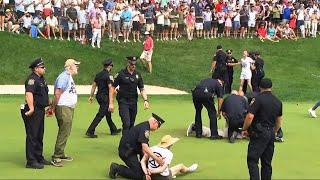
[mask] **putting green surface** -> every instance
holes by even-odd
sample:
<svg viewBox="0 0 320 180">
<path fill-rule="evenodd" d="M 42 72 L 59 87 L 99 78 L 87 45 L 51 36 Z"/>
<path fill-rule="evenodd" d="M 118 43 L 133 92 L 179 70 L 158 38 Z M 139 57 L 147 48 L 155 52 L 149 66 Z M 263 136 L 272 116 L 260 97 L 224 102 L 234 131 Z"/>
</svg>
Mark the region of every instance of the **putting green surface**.
<svg viewBox="0 0 320 180">
<path fill-rule="evenodd" d="M 20 103 L 24 102 L 24 96 L 0 96 L 0 112 L 1 116 L 0 125 L 1 129 L 0 164 L 0 178 L 7 179 L 11 178 L 20 179 L 105 179 L 111 162 L 123 163 L 116 152 L 121 135 L 111 136 L 106 121 L 102 121 L 96 130 L 97 139 L 85 138 L 84 134 L 98 109 L 98 103 L 88 104 L 86 96 L 81 96 L 77 105 L 71 134 L 65 152 L 74 158 L 74 162 L 66 162 L 62 168 L 47 166 L 41 170 L 25 169 L 25 134 L 24 125 L 19 112 Z M 172 148 L 174 156 L 171 166 L 181 162 L 188 166 L 194 163 L 198 163 L 199 167 L 195 173 L 177 177 L 183 179 L 248 179 L 246 158 L 248 140 L 239 140 L 234 144 L 230 144 L 225 140 L 212 141 L 206 138 L 200 139 L 185 136 L 187 126 L 194 121 L 194 110 L 190 95 L 181 96 L 150 96 L 151 109 L 144 111 L 142 101 L 138 103 L 138 112 L 136 124 L 145 120 L 150 116 L 151 112 L 155 112 L 164 118 L 167 122 L 158 130 L 150 135 L 150 145 L 157 144 L 163 135 L 168 134 L 181 139 Z M 276 144 L 275 152 L 273 160 L 273 179 L 314 179 L 320 177 L 319 167 L 320 163 L 318 156 L 320 151 L 319 132 L 320 120 L 310 118 L 306 111 L 311 106 L 313 102 L 284 102 L 283 130 L 285 142 Z M 49 161 L 53 151 L 57 133 L 57 124 L 55 118 L 45 118 L 44 155 Z M 113 119 L 117 126 L 121 128 L 121 122 L 117 110 L 113 115 Z M 203 115 L 203 124 L 208 126 L 209 122 L 205 109 Z M 225 120 L 221 119 L 218 124 L 221 129 L 224 125 Z"/>
</svg>

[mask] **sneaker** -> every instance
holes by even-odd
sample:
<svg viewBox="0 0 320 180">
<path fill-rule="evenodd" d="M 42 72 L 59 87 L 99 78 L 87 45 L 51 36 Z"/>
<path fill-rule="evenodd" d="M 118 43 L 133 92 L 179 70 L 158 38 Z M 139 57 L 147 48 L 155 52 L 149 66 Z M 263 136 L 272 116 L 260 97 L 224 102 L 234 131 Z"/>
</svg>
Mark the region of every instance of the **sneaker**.
<svg viewBox="0 0 320 180">
<path fill-rule="evenodd" d="M 95 45 L 91 44 L 92 48 L 95 48 Z"/>
<path fill-rule="evenodd" d="M 117 135 L 118 134 L 123 130 L 120 128 L 115 131 L 111 132 L 111 135 Z"/>
<path fill-rule="evenodd" d="M 284 142 L 284 139 L 279 137 L 275 137 L 275 142 Z"/>
<path fill-rule="evenodd" d="M 313 111 L 311 107 L 308 111 L 310 115 L 314 118 L 318 117 L 317 116 L 315 111 L 314 110 Z"/>
<path fill-rule="evenodd" d="M 124 42 L 125 43 L 128 41 L 125 39 Z"/>
<path fill-rule="evenodd" d="M 192 164 L 189 168 L 188 166 L 188 172 L 192 172 L 196 170 L 198 168 L 198 164 L 194 163 L 196 164 Z"/>
<path fill-rule="evenodd" d="M 128 40 L 127 38 L 127 42 L 130 42 L 129 38 Z"/>
<path fill-rule="evenodd" d="M 68 37 L 67 40 L 70 41 L 70 37 Z"/>
<path fill-rule="evenodd" d="M 190 136 L 188 135 L 191 134 L 193 130 L 192 129 L 194 125 L 194 123 L 193 123 L 189 125 L 187 129 L 187 133 L 186 136 Z"/>
<path fill-rule="evenodd" d="M 176 38 L 173 39 L 176 41 L 178 41 L 178 39 Z"/>
<path fill-rule="evenodd" d="M 135 38 L 133 41 L 134 42 L 136 42 Z"/>
<path fill-rule="evenodd" d="M 139 39 L 136 41 L 141 42 L 141 40 Z"/>
<path fill-rule="evenodd" d="M 39 164 L 46 165 L 51 165 L 51 162 L 46 160 L 47 159 L 42 159 L 44 160 L 39 161 Z"/>
<path fill-rule="evenodd" d="M 64 40 L 61 36 L 60 39 L 60 40 Z"/>
<path fill-rule="evenodd" d="M 109 177 L 112 179 L 116 179 L 117 171 L 119 165 L 115 163 L 112 162 L 109 169 Z"/>
<path fill-rule="evenodd" d="M 86 136 L 89 138 L 97 138 L 98 136 L 94 134 L 86 132 Z"/>
<path fill-rule="evenodd" d="M 119 39 L 117 39 L 117 42 L 120 43 Z"/>
<path fill-rule="evenodd" d="M 56 159 L 52 159 L 51 164 L 56 167 L 63 167 L 63 166 L 62 162 L 60 158 L 54 158 Z"/>
<path fill-rule="evenodd" d="M 215 135 L 217 136 L 210 136 L 211 141 L 212 140 L 216 140 L 224 138 L 223 137 L 219 135 Z"/>
<path fill-rule="evenodd" d="M 73 161 L 73 158 L 69 156 L 65 155 L 66 156 L 60 157 L 61 160 L 70 162 Z"/>
<path fill-rule="evenodd" d="M 37 162 L 29 164 L 27 163 L 25 167 L 27 168 L 36 169 L 43 169 L 44 167 L 44 165 Z"/>
<path fill-rule="evenodd" d="M 238 133 L 235 131 L 233 131 L 233 132 L 229 139 L 229 143 L 234 143 Z"/>
<path fill-rule="evenodd" d="M 112 41 L 113 42 L 115 42 L 114 38 Z"/>
<path fill-rule="evenodd" d="M 97 45 L 97 48 L 100 49 L 101 48 L 100 45 Z"/>
</svg>

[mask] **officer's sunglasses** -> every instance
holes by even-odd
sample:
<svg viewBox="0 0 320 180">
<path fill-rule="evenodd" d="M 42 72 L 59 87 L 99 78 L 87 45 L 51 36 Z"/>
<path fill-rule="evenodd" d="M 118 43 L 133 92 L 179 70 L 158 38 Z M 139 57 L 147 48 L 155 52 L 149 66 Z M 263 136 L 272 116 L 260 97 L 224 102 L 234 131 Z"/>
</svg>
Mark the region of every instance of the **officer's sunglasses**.
<svg viewBox="0 0 320 180">
<path fill-rule="evenodd" d="M 46 69 L 46 67 L 44 66 L 40 66 L 37 68 Z"/>
</svg>

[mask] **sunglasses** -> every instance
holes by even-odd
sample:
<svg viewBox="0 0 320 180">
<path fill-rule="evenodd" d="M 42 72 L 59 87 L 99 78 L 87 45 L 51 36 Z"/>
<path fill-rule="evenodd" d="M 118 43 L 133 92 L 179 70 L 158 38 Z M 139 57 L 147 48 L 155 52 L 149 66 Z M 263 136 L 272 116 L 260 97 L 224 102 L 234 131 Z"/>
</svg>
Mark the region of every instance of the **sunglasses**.
<svg viewBox="0 0 320 180">
<path fill-rule="evenodd" d="M 232 54 L 231 51 L 230 53 L 226 53 L 228 54 Z"/>
<path fill-rule="evenodd" d="M 136 64 L 129 63 L 130 66 L 136 66 Z"/>
<path fill-rule="evenodd" d="M 45 66 L 41 66 L 37 68 L 46 69 L 46 67 Z"/>
</svg>

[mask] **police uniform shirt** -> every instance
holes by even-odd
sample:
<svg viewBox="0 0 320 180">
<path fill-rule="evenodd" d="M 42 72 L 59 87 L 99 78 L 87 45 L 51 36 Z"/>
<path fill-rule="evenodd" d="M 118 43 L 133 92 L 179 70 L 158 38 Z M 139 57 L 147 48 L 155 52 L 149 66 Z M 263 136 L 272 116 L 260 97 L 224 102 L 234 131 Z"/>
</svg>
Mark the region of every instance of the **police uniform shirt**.
<svg viewBox="0 0 320 180">
<path fill-rule="evenodd" d="M 140 154 L 142 153 L 142 145 L 140 144 L 144 143 L 148 144 L 149 140 L 150 130 L 150 126 L 148 120 L 137 125 L 132 128 L 125 134 L 121 137 L 119 148 L 123 148 L 125 149 L 132 148 L 132 151 L 133 149 L 135 153 Z M 129 148 L 128 146 L 129 144 Z"/>
<path fill-rule="evenodd" d="M 264 64 L 264 63 L 263 59 L 259 58 L 258 57 L 255 61 L 255 65 L 256 69 L 261 70 L 263 70 Z"/>
<path fill-rule="evenodd" d="M 217 95 L 218 98 L 222 98 L 223 96 L 223 89 L 222 85 L 218 82 L 218 80 L 212 78 L 208 78 L 203 80 L 199 83 L 200 84 L 196 86 L 195 91 L 195 95 L 198 97 L 214 97 L 212 96 Z"/>
<path fill-rule="evenodd" d="M 130 103 L 136 103 L 138 97 L 137 88 L 142 89 L 144 88 L 144 85 L 143 80 L 140 74 L 141 73 L 139 73 L 135 71 L 131 74 L 129 73 L 127 68 L 125 68 L 115 75 L 115 79 L 113 85 L 113 87 L 115 87 L 119 86 L 119 91 L 117 95 L 118 100 L 119 102 Z"/>
<path fill-rule="evenodd" d="M 270 92 L 269 91 L 265 91 L 265 92 L 260 93 L 256 98 L 252 99 L 248 112 L 254 114 L 254 118 L 252 124 L 253 126 L 257 124 L 257 123 L 261 123 L 262 126 L 273 127 L 274 127 L 276 120 L 277 117 L 282 116 L 282 102 Z"/>
<path fill-rule="evenodd" d="M 30 92 L 33 94 L 34 106 L 42 108 L 47 107 L 49 104 L 49 98 L 48 94 L 49 90 L 47 86 L 47 84 L 43 76 L 39 77 L 37 74 L 33 73 L 32 72 L 25 82 L 25 90 L 26 92 Z"/>
<path fill-rule="evenodd" d="M 226 63 L 238 63 L 238 59 L 237 61 L 233 56 L 227 56 L 226 59 Z M 227 70 L 230 72 L 233 72 L 233 66 L 227 66 Z"/>
<path fill-rule="evenodd" d="M 97 84 L 98 88 L 97 94 L 107 94 L 108 96 L 109 92 L 109 88 L 108 85 L 111 84 L 112 84 L 112 77 L 110 76 L 108 71 L 104 69 L 100 72 L 96 74 L 94 81 Z"/>
<path fill-rule="evenodd" d="M 225 70 L 226 66 L 226 59 L 227 57 L 225 53 L 221 50 L 220 50 L 218 51 L 217 51 L 215 56 L 213 60 L 216 61 L 216 69 L 221 70 Z"/>
<path fill-rule="evenodd" d="M 222 112 L 223 112 L 227 113 L 227 117 L 230 119 L 243 119 L 243 118 L 246 113 L 248 108 L 248 104 L 245 98 L 244 97 L 232 94 L 226 98 L 225 99 L 222 104 L 221 108 Z"/>
</svg>

